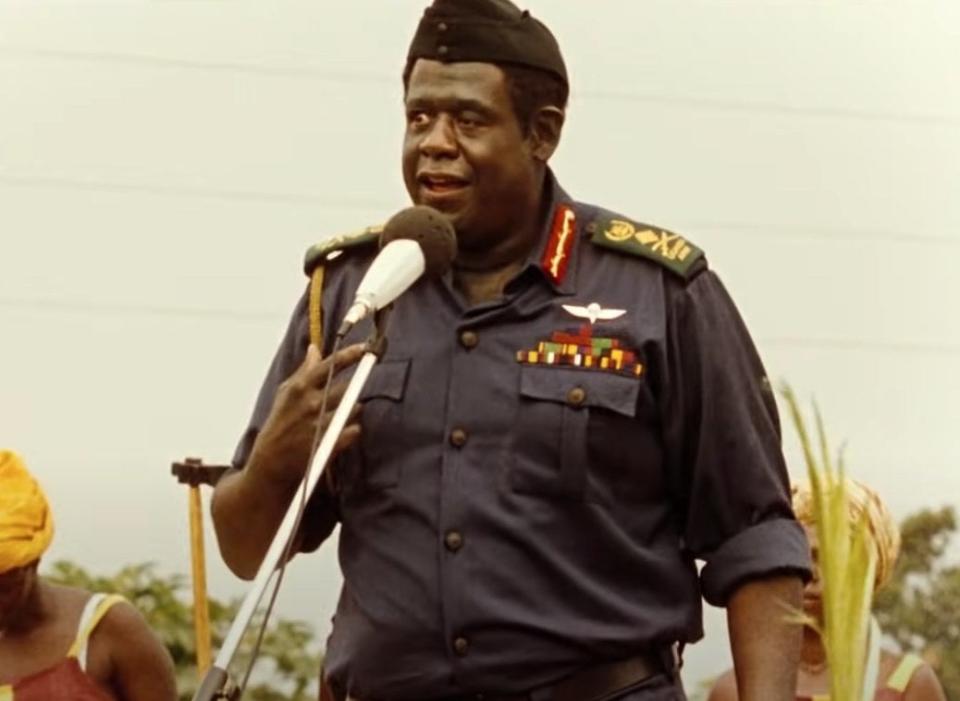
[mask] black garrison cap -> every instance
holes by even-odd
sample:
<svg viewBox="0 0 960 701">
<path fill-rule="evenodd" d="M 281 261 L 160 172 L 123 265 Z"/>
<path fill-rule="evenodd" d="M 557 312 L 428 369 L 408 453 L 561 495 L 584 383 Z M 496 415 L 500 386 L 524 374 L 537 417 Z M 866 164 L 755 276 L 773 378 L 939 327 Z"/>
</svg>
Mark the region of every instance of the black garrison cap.
<svg viewBox="0 0 960 701">
<path fill-rule="evenodd" d="M 481 62 L 519 65 L 551 72 L 568 83 L 566 68 L 556 40 L 548 28 L 526 11 L 522 11 L 508 0 L 434 0 L 433 4 L 426 8 L 408 51 L 408 65 L 421 58 L 447 62 Z"/>
</svg>

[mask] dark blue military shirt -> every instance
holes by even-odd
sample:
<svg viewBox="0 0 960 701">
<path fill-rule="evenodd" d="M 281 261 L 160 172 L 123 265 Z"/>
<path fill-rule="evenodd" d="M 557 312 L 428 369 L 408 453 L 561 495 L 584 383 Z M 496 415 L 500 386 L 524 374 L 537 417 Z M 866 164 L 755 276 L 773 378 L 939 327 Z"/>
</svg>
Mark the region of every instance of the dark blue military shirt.
<svg viewBox="0 0 960 701">
<path fill-rule="evenodd" d="M 807 540 L 792 515 L 776 407 L 759 358 L 739 313 L 716 275 L 701 261 L 686 278 L 650 259 L 593 244 L 596 222 L 622 218 L 569 198 L 550 177 L 545 191 L 554 208 L 570 207 L 573 241 L 557 267 L 555 216 L 546 218 L 542 243 L 497 301 L 469 307 L 447 279 L 419 282 L 396 302 L 387 333 L 389 345 L 363 391 L 362 440 L 336 461 L 339 495 L 317 494 L 307 514 L 307 549 L 314 548 L 340 523 L 339 555 L 344 581 L 324 662 L 329 677 L 362 699 L 429 699 L 466 693 L 522 691 L 557 680 L 589 662 L 627 658 L 651 644 L 694 641 L 702 637 L 701 598 L 722 606 L 738 585 L 752 578 L 783 572 L 808 576 Z M 241 468 L 272 404 L 277 386 L 301 364 L 309 340 L 305 299 L 300 302 L 271 368 L 234 462 Z M 323 300 L 326 352 L 375 248 L 348 249 L 327 264 Z M 695 559 L 706 561 L 699 576 Z"/>
</svg>

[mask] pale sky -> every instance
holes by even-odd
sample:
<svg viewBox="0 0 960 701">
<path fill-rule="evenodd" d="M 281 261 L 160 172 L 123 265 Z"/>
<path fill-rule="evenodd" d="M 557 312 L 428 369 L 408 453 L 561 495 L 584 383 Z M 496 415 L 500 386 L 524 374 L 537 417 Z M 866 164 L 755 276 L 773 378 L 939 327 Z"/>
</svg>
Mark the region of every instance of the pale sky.
<svg viewBox="0 0 960 701">
<path fill-rule="evenodd" d="M 0 2 L 0 445 L 22 452 L 53 500 L 59 529 L 49 558 L 69 558 L 104 574 L 129 563 L 155 559 L 164 572 L 189 572 L 185 491 L 169 474 L 169 462 L 191 454 L 226 462 L 247 420 L 256 391 L 302 286 L 302 250 L 323 237 L 377 223 L 407 203 L 398 169 L 402 126 L 400 69 L 424 0 L 67 2 Z M 955 261 L 960 250 L 960 4 L 953 0 L 872 1 L 760 0 L 528 0 L 559 37 L 573 82 L 565 137 L 553 166 L 573 196 L 682 233 L 701 246 L 737 300 L 773 379 L 788 379 L 802 397 L 817 397 L 835 443 L 846 442 L 850 471 L 877 487 L 899 518 L 921 507 L 960 503 L 960 328 Z M 313 621 L 324 635 L 340 583 L 333 542 L 295 564 L 281 599 L 282 613 Z M 709 613 L 706 641 L 688 650 L 687 687 L 729 665 L 721 613 Z M 208 532 L 211 592 L 218 597 L 247 590 L 226 571 Z M 789 427 L 785 445 L 794 475 L 803 472 Z"/>
</svg>

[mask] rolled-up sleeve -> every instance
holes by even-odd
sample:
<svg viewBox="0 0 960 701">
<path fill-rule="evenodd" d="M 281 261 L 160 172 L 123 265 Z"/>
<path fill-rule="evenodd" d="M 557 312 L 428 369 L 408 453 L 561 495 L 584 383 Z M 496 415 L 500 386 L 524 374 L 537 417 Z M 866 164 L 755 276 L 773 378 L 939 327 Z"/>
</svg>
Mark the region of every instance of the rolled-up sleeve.
<svg viewBox="0 0 960 701">
<path fill-rule="evenodd" d="M 668 472 L 680 510 L 684 546 L 694 557 L 706 561 L 700 576 L 703 596 L 710 604 L 724 606 L 732 593 L 746 581 L 777 574 L 794 574 L 806 580 L 810 575 L 810 556 L 804 532 L 794 518 L 790 502 L 789 481 L 781 448 L 780 429 L 774 396 L 762 364 L 741 316 L 717 276 L 707 269 L 670 297 L 663 393 L 664 434 Z"/>
</svg>

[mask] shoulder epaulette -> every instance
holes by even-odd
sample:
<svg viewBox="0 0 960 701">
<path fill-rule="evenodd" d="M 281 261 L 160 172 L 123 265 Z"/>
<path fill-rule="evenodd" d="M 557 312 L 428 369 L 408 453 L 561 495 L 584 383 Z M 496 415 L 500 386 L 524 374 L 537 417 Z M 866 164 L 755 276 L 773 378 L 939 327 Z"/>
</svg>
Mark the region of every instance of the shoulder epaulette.
<svg viewBox="0 0 960 701">
<path fill-rule="evenodd" d="M 330 237 L 310 247 L 305 254 L 304 263 L 304 271 L 309 276 L 317 265 L 324 260 L 331 259 L 333 255 L 347 249 L 369 245 L 377 242 L 384 225 L 377 225 L 368 227 L 359 231 Z"/>
<path fill-rule="evenodd" d="M 591 222 L 588 229 L 591 233 L 591 242 L 597 245 L 625 253 L 650 259 L 686 279 L 702 266 L 695 266 L 705 255 L 702 250 L 678 234 L 659 228 L 611 216 L 601 216 Z"/>
</svg>

